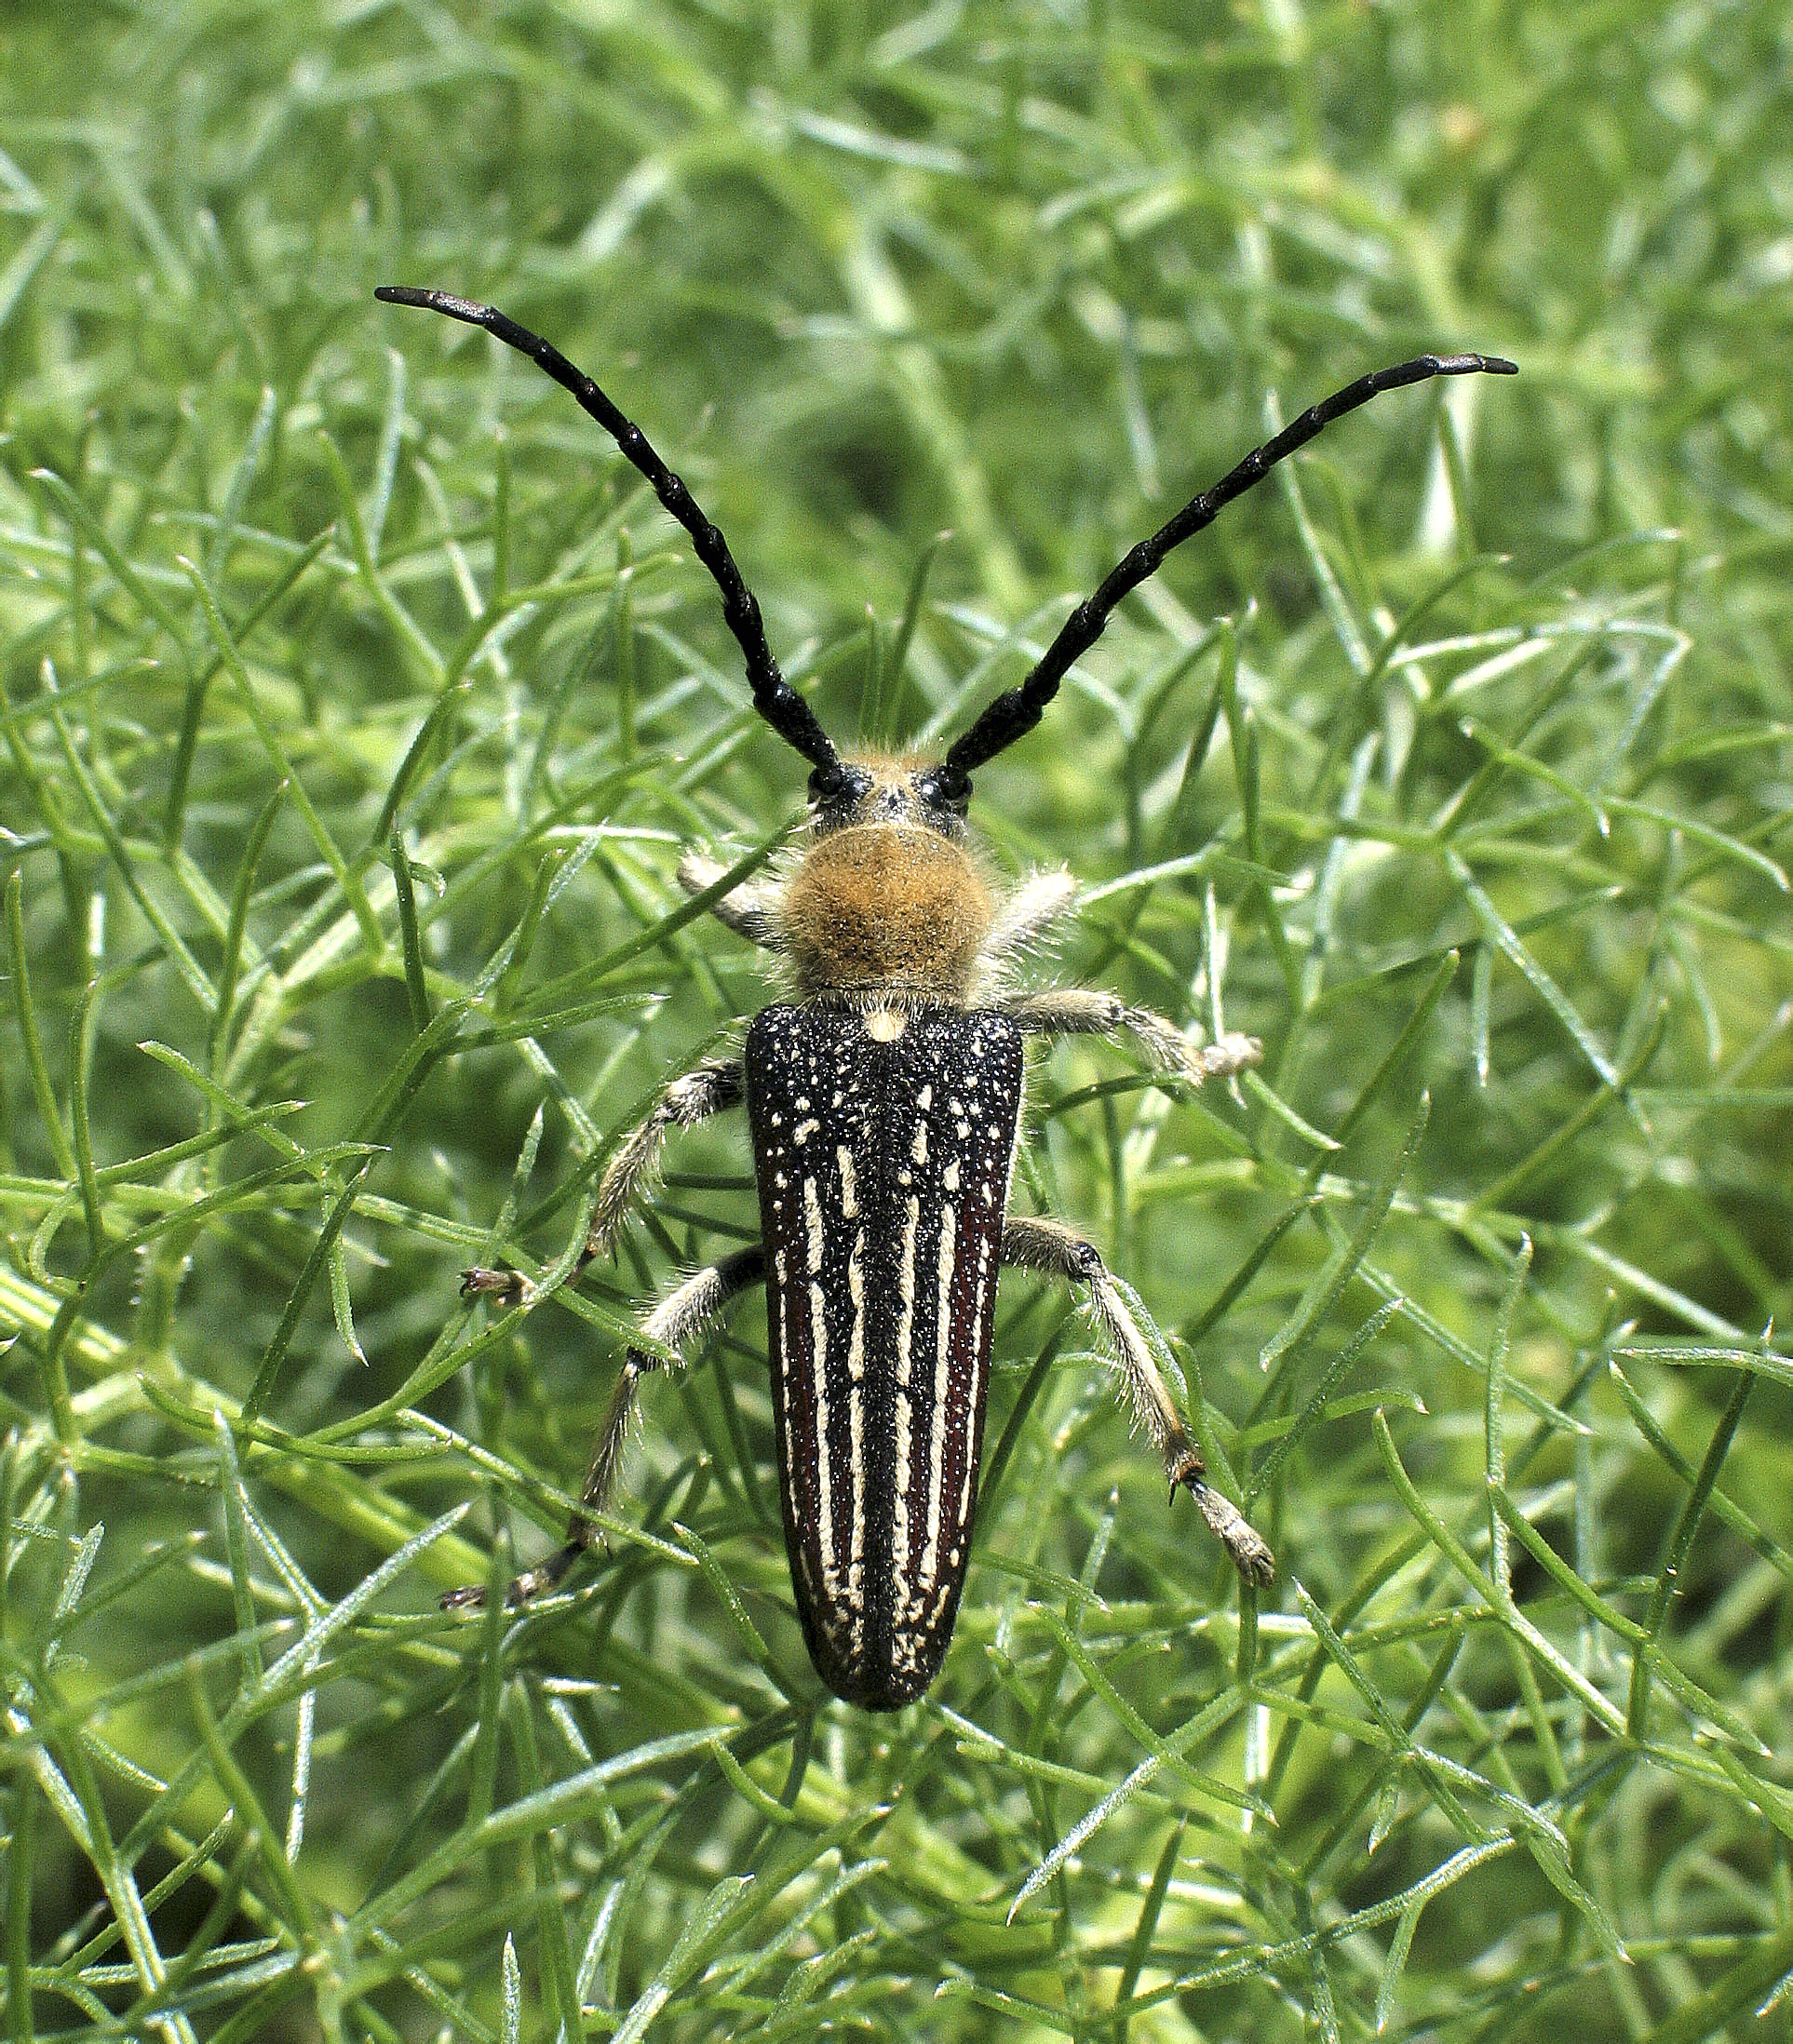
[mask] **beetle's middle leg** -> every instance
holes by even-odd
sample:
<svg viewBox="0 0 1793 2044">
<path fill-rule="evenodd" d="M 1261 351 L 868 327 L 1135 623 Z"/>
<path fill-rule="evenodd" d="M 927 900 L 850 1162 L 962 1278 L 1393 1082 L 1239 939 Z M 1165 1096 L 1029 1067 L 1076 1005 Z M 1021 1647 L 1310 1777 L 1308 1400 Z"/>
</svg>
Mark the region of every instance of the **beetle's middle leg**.
<svg viewBox="0 0 1793 2044">
<path fill-rule="evenodd" d="M 571 1520 L 564 1546 L 510 1583 L 506 1604 L 518 1606 L 557 1587 L 579 1556 L 600 1538 L 591 1514 L 603 1509 L 613 1490 L 620 1459 L 636 1409 L 642 1376 L 665 1365 L 659 1355 L 630 1348 L 595 1441 L 577 1511 Z M 675 1353 L 678 1367 L 686 1360 L 681 1351 L 743 1292 L 764 1281 L 765 1260 L 762 1245 L 754 1244 L 697 1272 L 667 1295 L 640 1324 L 643 1334 Z M 476 1607 L 485 1603 L 484 1587 L 476 1585 L 451 1593 L 441 1600 L 445 1608 Z"/>
<path fill-rule="evenodd" d="M 672 1127 L 688 1127 L 742 1101 L 745 1088 L 743 1067 L 739 1056 L 709 1058 L 667 1086 L 651 1110 L 620 1144 L 605 1169 L 593 1200 L 586 1242 L 567 1282 L 575 1284 L 589 1262 L 609 1253 L 628 1205 L 655 1168 L 666 1139 Z M 474 1268 L 462 1272 L 463 1296 L 483 1293 L 527 1303 L 535 1296 L 531 1282 L 517 1271 Z"/>
<path fill-rule="evenodd" d="M 1010 1217 L 1004 1226 L 1001 1263 L 1060 1277 L 1088 1286 L 1088 1305 L 1114 1350 L 1136 1414 L 1159 1449 L 1172 1486 L 1185 1486 L 1245 1580 L 1262 1586 L 1274 1579 L 1272 1550 L 1229 1499 L 1205 1481 L 1205 1466 L 1158 1368 L 1128 1298 L 1108 1270 L 1095 1245 L 1062 1224 L 1038 1217 Z"/>
<path fill-rule="evenodd" d="M 1230 1076 L 1261 1061 L 1262 1044 L 1258 1039 L 1230 1031 L 1212 1043 L 1197 1049 L 1173 1022 L 1151 1010 L 1130 1005 L 1107 991 L 1071 988 L 1020 995 L 1002 1004 L 1007 1014 L 1028 1032 L 1047 1035 L 1072 1034 L 1113 1035 L 1125 1030 L 1135 1036 L 1153 1066 L 1200 1083 L 1207 1078 Z"/>
</svg>

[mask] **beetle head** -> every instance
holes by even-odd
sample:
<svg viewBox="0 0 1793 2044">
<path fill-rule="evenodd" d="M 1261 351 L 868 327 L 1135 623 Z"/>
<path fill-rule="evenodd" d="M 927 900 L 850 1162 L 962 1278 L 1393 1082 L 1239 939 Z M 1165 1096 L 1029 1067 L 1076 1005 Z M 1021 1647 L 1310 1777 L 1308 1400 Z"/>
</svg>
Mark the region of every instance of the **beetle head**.
<svg viewBox="0 0 1793 2044">
<path fill-rule="evenodd" d="M 809 779 L 812 829 L 817 837 L 846 827 L 881 824 L 921 825 L 950 839 L 963 835 L 972 784 L 964 773 L 945 763 L 903 757 L 861 754 L 816 768 Z"/>
</svg>

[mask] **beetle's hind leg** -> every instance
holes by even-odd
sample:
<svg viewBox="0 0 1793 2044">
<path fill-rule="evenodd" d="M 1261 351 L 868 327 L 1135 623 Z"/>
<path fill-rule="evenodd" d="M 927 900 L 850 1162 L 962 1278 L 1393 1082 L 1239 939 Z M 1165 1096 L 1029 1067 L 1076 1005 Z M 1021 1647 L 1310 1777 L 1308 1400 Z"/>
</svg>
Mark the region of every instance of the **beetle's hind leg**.
<svg viewBox="0 0 1793 2044">
<path fill-rule="evenodd" d="M 622 1142 L 606 1167 L 594 1198 L 585 1244 L 567 1281 L 574 1284 L 591 1261 L 609 1253 L 628 1205 L 653 1173 L 668 1133 L 675 1127 L 688 1127 L 740 1102 L 744 1096 L 744 1072 L 739 1056 L 709 1058 L 667 1086 L 651 1110 Z M 462 1272 L 462 1295 L 489 1294 L 507 1301 L 531 1302 L 534 1295 L 530 1281 L 517 1271 L 472 1268 Z"/>
<path fill-rule="evenodd" d="M 1088 1286 L 1088 1306 L 1114 1351 L 1135 1412 L 1162 1455 L 1171 1485 L 1186 1486 L 1212 1531 L 1225 1546 L 1244 1580 L 1263 1586 L 1274 1579 L 1274 1563 L 1271 1549 L 1229 1499 L 1205 1481 L 1205 1467 L 1152 1353 L 1135 1300 L 1109 1271 L 1094 1244 L 1061 1224 L 1037 1217 L 1010 1217 L 1004 1227 L 1001 1263 L 1063 1278 Z"/>
<path fill-rule="evenodd" d="M 637 1406 L 641 1377 L 664 1365 L 661 1357 L 644 1351 L 629 1349 L 596 1440 L 580 1499 L 580 1508 L 571 1520 L 565 1544 L 540 1564 L 514 1580 L 506 1594 L 508 1606 L 521 1605 L 557 1587 L 581 1554 L 600 1538 L 591 1514 L 603 1510 L 613 1489 L 619 1461 Z M 641 1323 L 643 1333 L 684 1361 L 681 1351 L 744 1291 L 763 1281 L 766 1257 L 757 1243 L 701 1271 L 668 1294 Z M 473 1585 L 449 1594 L 442 1598 L 443 1608 L 478 1607 L 485 1603 L 484 1586 Z"/>
</svg>

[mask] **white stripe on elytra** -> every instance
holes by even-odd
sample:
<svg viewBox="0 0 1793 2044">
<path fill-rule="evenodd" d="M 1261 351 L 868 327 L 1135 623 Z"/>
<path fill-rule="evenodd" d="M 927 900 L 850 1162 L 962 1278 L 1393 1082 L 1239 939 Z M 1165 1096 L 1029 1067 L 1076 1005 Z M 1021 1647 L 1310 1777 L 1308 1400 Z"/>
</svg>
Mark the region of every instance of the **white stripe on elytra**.
<svg viewBox="0 0 1793 2044">
<path fill-rule="evenodd" d="M 826 1378 L 827 1341 L 824 1296 L 820 1286 L 812 1281 L 808 1288 L 812 1325 L 814 1409 L 818 1480 L 817 1511 L 817 1540 L 825 1594 L 831 1599 L 838 1595 L 838 1580 L 834 1547 L 831 1506 L 830 1457 L 828 1442 L 829 1417 Z"/>
<path fill-rule="evenodd" d="M 849 1298 L 854 1311 L 848 1354 L 848 1372 L 851 1382 L 856 1385 L 861 1382 L 865 1374 L 864 1352 L 864 1304 L 863 1255 L 866 1232 L 862 1230 L 856 1233 L 848 1264 L 847 1279 Z"/>
<path fill-rule="evenodd" d="M 956 1214 L 950 1204 L 941 1209 L 934 1383 L 925 1542 L 917 1573 L 923 1587 L 933 1585 L 937 1576 L 950 1356 L 950 1292 L 955 1265 Z"/>
<path fill-rule="evenodd" d="M 974 1334 L 971 1370 L 966 1406 L 969 1426 L 974 1425 L 981 1396 L 984 1362 L 983 1318 L 991 1257 L 991 1242 L 986 1236 L 979 1242 L 976 1297 L 970 1322 Z M 958 1525 L 962 1529 L 965 1524 L 970 1511 L 973 1465 L 968 1434 L 966 1458 L 958 1513 Z"/>
<path fill-rule="evenodd" d="M 908 1496 L 910 1446 L 910 1401 L 906 1392 L 899 1390 L 895 1398 L 896 1441 L 896 1473 L 892 1544 L 892 1610 L 900 1615 L 908 1601 L 908 1579 L 907 1563 L 909 1540 Z"/>
<path fill-rule="evenodd" d="M 905 1388 L 910 1381 L 910 1355 L 912 1340 L 916 1249 L 921 1208 L 920 1195 L 911 1195 L 907 1204 L 907 1216 L 903 1236 L 903 1253 L 898 1283 L 900 1311 L 896 1338 L 896 1382 Z"/>
<path fill-rule="evenodd" d="M 781 1249 L 774 1257 L 775 1284 L 769 1294 L 769 1342 L 779 1359 L 781 1382 L 784 1388 L 787 1412 L 789 1408 L 791 1360 L 788 1343 L 785 1339 L 784 1295 L 787 1274 L 786 1257 Z"/>
<path fill-rule="evenodd" d="M 848 1355 L 850 1459 L 852 1482 L 852 1517 L 846 1586 L 847 1597 L 854 1610 L 854 1647 L 858 1651 L 863 1634 L 862 1567 L 865 1533 L 866 1478 L 863 1438 L 864 1315 L 863 1253 L 865 1235 L 858 1231 L 848 1263 L 848 1291 L 854 1313 Z"/>
<path fill-rule="evenodd" d="M 842 1212 L 847 1219 L 856 1218 L 858 1215 L 856 1182 L 852 1152 L 847 1147 L 837 1147 L 837 1161 L 841 1175 L 842 1188 Z"/>
<path fill-rule="evenodd" d="M 816 1181 L 814 1176 L 806 1176 L 803 1181 L 804 1219 L 807 1254 L 807 1267 L 812 1275 L 822 1269 L 825 1243 L 824 1226 L 817 1192 Z"/>
<path fill-rule="evenodd" d="M 907 1388 L 910 1380 L 916 1246 L 921 1207 L 920 1195 L 911 1195 L 908 1202 L 898 1287 L 901 1309 L 896 1334 L 896 1440 L 895 1501 L 892 1546 L 893 1583 L 893 1608 L 900 1612 L 907 1603 L 910 1537 L 908 1496 L 910 1484 L 911 1405 Z"/>
</svg>

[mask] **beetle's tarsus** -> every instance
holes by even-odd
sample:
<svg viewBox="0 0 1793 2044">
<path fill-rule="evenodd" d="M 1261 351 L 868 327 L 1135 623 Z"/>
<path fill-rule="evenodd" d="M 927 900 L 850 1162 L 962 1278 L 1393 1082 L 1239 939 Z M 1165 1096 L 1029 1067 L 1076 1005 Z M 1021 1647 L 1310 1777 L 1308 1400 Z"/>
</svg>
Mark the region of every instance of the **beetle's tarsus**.
<svg viewBox="0 0 1793 2044">
<path fill-rule="evenodd" d="M 1274 1583 L 1276 1569 L 1274 1554 L 1268 1544 L 1228 1498 L 1193 1472 L 1182 1480 L 1213 1533 L 1226 1549 L 1244 1582 L 1261 1588 Z"/>
<path fill-rule="evenodd" d="M 1066 1034 L 1110 1036 L 1131 1033 L 1153 1068 L 1200 1085 L 1208 1078 L 1231 1076 L 1262 1061 L 1262 1041 L 1238 1032 L 1225 1032 L 1211 1043 L 1198 1048 L 1177 1024 L 1153 1010 L 1127 1004 L 1112 993 L 1100 989 L 1062 988 L 1014 996 L 1000 1004 L 1028 1032 L 1048 1036 Z"/>
<path fill-rule="evenodd" d="M 1111 1276 L 1093 1244 L 1062 1224 L 1032 1217 L 1012 1217 L 1004 1223 L 1001 1262 L 1059 1276 L 1088 1286 L 1090 1310 L 1112 1342 L 1135 1413 L 1162 1453 L 1173 1502 L 1178 1487 L 1187 1488 L 1210 1528 L 1226 1548 L 1244 1580 L 1262 1587 L 1274 1580 L 1272 1550 L 1230 1500 L 1206 1482 L 1206 1466 L 1160 1374 L 1136 1312 L 1137 1301 Z M 1229 1044 L 1252 1045 L 1249 1038 L 1222 1038 L 1217 1049 Z"/>
<path fill-rule="evenodd" d="M 575 1520 L 573 1534 L 563 1546 L 533 1568 L 515 1577 L 506 1588 L 505 1602 L 507 1609 L 519 1608 L 559 1586 L 576 1561 L 592 1546 L 603 1544 L 600 1530 Z M 473 1583 L 447 1593 L 438 1601 L 443 1611 L 466 1609 L 483 1610 L 488 1604 L 486 1586 Z"/>
<path fill-rule="evenodd" d="M 1198 1080 L 1213 1077 L 1229 1077 L 1262 1062 L 1263 1049 L 1261 1040 L 1236 1032 L 1228 1032 L 1193 1055 Z"/>
<path fill-rule="evenodd" d="M 460 1295 L 464 1298 L 489 1296 L 526 1303 L 532 1302 L 534 1289 L 530 1281 L 519 1272 L 497 1269 L 471 1268 L 461 1272 Z"/>
</svg>

